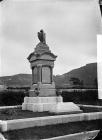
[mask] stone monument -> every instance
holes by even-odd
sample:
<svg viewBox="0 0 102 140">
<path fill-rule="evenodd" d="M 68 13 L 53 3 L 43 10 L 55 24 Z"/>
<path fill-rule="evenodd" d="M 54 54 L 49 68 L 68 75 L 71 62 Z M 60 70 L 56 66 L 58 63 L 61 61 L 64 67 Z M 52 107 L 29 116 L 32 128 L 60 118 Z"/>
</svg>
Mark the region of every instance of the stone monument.
<svg viewBox="0 0 102 140">
<path fill-rule="evenodd" d="M 53 73 L 54 61 L 55 61 L 57 56 L 52 53 L 49 49 L 48 45 L 46 43 L 45 34 L 43 30 L 42 29 L 39 33 L 38 31 L 38 37 L 40 41 L 36 46 L 35 51 L 29 55 L 28 59 L 31 65 L 32 73 L 32 86 L 30 90 L 30 94 L 28 95 L 33 96 L 39 96 L 36 94 L 40 94 L 38 95 L 43 97 L 46 96 L 46 97 L 51 96 L 56 96 L 55 85 L 54 81 L 53 80 Z"/>
<path fill-rule="evenodd" d="M 53 80 L 53 73 L 54 61 L 55 61 L 57 56 L 53 54 L 46 43 L 46 35 L 43 30 L 40 30 L 40 32 L 38 32 L 38 38 L 40 41 L 36 46 L 35 50 L 28 56 L 28 59 L 31 65 L 32 73 L 32 84 L 31 88 L 29 92 L 29 97 L 25 97 L 24 99 L 24 103 L 22 105 L 22 110 L 30 110 L 34 112 L 40 112 L 47 111 L 55 113 L 68 112 L 79 112 L 81 111 L 79 107 L 73 103 L 72 102 L 64 103 L 63 104 L 63 100 L 61 96 L 57 96 L 56 93 L 55 84 Z"/>
</svg>

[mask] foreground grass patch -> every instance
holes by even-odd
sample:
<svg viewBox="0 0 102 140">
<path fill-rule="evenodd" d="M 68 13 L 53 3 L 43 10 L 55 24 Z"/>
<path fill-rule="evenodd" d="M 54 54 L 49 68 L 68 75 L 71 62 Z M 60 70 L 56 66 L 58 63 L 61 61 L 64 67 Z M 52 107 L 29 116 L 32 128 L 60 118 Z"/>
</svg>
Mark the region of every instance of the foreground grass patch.
<svg viewBox="0 0 102 140">
<path fill-rule="evenodd" d="M 9 109 L 4 109 L 0 110 L 0 120 L 9 120 L 16 119 L 31 118 L 38 117 L 51 116 L 55 115 L 55 114 L 47 112 L 34 112 L 25 110 L 25 111 L 20 108 L 13 108 Z M 83 113 L 96 112 L 101 112 L 102 110 L 101 108 L 96 108 L 92 107 L 94 108 L 90 107 L 92 108 L 88 107 L 80 107 L 81 110 L 83 110 Z M 73 114 L 71 113 L 62 113 L 65 114 Z M 57 115 L 59 115 L 58 113 Z"/>
<path fill-rule="evenodd" d="M 52 115 L 48 112 L 39 112 L 41 113 L 37 112 L 34 112 L 25 110 L 25 111 L 20 108 L 16 108 L 14 109 L 6 109 L 0 110 L 0 120 L 6 120 L 21 119 L 26 118 L 41 117 L 46 116 L 50 116 Z"/>
<path fill-rule="evenodd" d="M 55 137 L 60 136 L 71 134 L 75 133 L 89 131 L 98 129 L 96 130 L 102 130 L 102 120 L 96 120 L 92 121 L 88 121 L 78 122 L 73 122 L 65 124 L 50 125 L 48 126 L 35 127 L 18 130 L 16 130 L 5 132 L 3 133 L 6 139 L 7 138 L 9 140 L 38 140 L 42 139 Z"/>
<path fill-rule="evenodd" d="M 0 110 L 0 120 L 8 120 L 19 119 L 28 118 L 41 117 L 48 116 L 52 116 L 56 115 L 56 114 L 51 113 L 47 112 L 34 112 L 25 110 L 25 111 L 20 108 L 13 108 L 9 109 L 4 109 Z M 102 108 L 97 108 L 93 107 L 89 108 L 91 107 L 80 107 L 81 110 L 83 110 L 83 113 L 96 112 L 101 112 L 102 110 Z M 62 113 L 67 115 L 68 114 L 73 114 L 71 112 L 69 113 Z M 57 116 L 58 115 L 59 115 L 58 113 Z"/>
</svg>

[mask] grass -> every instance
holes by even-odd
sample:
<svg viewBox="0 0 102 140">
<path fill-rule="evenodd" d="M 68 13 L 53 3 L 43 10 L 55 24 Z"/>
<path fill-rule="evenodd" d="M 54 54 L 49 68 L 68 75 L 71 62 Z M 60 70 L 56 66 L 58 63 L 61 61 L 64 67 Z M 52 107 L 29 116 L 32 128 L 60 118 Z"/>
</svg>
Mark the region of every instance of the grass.
<svg viewBox="0 0 102 140">
<path fill-rule="evenodd" d="M 50 116 L 52 115 L 48 112 L 34 112 L 26 110 L 22 110 L 21 108 L 17 108 L 13 109 L 6 109 L 0 110 L 0 120 L 6 120 L 21 119 L 26 118 L 41 117 L 46 116 Z"/>
<path fill-rule="evenodd" d="M 57 115 L 52 113 L 46 112 L 34 112 L 25 110 L 25 111 L 20 108 L 13 108 L 11 109 L 4 109 L 0 110 L 0 120 L 8 120 L 17 119 L 30 118 L 39 117 L 50 116 Z M 88 107 L 80 107 L 81 111 L 82 109 L 84 113 L 93 112 L 101 112 L 102 110 L 101 108 L 97 108 L 91 107 L 92 108 Z M 65 114 L 73 114 L 71 113 L 62 113 Z"/>
<path fill-rule="evenodd" d="M 79 122 L 75 122 L 64 124 L 53 125 L 37 127 L 28 128 L 19 130 L 15 130 L 6 132 L 3 133 L 6 139 L 11 140 L 38 140 L 47 138 L 51 138 L 53 137 L 66 135 L 75 133 L 88 131 L 95 130 L 100 130 L 98 129 L 102 130 L 102 120 L 96 120 L 92 121 L 87 121 Z M 100 140 L 99 138 L 98 140 Z"/>
</svg>

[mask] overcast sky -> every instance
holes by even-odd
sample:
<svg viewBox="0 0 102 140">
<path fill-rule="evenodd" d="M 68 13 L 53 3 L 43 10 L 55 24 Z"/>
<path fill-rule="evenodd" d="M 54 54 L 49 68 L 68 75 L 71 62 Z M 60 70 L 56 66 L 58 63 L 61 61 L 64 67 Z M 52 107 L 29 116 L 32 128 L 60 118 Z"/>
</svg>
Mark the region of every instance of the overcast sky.
<svg viewBox="0 0 102 140">
<path fill-rule="evenodd" d="M 30 65 L 27 59 L 26 59 L 30 53 L 34 51 L 34 49 L 39 41 L 37 37 L 37 33 L 40 29 L 44 29 L 46 33 L 46 37 L 47 43 L 50 48 L 54 54 L 58 56 L 56 60 L 54 70 L 54 74 L 62 74 L 67 72 L 71 70 L 82 66 L 88 63 L 97 62 L 97 48 L 96 35 L 101 33 L 101 17 L 99 9 L 97 0 L 5 0 L 1 2 L 0 8 L 2 13 L 1 18 L 0 28 L 3 28 L 0 34 L 1 46 L 0 44 L 1 49 L 0 54 L 1 62 L 1 66 L 0 76 L 12 75 L 20 73 L 31 73 Z"/>
</svg>

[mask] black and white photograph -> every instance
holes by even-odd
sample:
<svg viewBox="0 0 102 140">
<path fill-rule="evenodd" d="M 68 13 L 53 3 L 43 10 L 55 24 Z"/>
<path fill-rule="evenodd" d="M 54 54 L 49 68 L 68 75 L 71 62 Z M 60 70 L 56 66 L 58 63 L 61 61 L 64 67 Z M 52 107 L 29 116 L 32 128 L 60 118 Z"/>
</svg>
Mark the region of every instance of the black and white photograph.
<svg viewBox="0 0 102 140">
<path fill-rule="evenodd" d="M 0 3 L 0 140 L 102 140 L 102 0 L 2 0 Z"/>
</svg>

